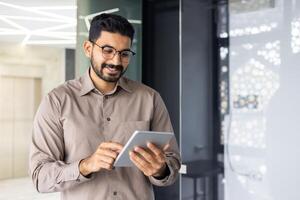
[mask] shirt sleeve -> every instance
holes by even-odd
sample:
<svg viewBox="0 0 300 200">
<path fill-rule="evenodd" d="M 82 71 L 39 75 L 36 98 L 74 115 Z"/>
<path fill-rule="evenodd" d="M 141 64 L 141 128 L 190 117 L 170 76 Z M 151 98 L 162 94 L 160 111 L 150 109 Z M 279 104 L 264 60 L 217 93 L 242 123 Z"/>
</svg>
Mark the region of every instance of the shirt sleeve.
<svg viewBox="0 0 300 200">
<path fill-rule="evenodd" d="M 42 100 L 35 117 L 33 125 L 32 138 L 30 147 L 29 166 L 29 173 L 38 192 L 53 192 L 62 191 L 70 188 L 88 180 L 90 180 L 80 174 L 79 167 L 80 160 L 70 163 L 64 162 L 64 147 L 63 128 L 60 119 L 60 114 L 59 103 L 54 101 L 49 94 Z"/>
<path fill-rule="evenodd" d="M 181 164 L 181 160 L 180 156 L 177 142 L 175 137 L 174 136 L 170 143 L 170 148 L 165 152 L 166 162 L 168 168 L 170 173 L 165 177 L 163 178 L 157 179 L 153 176 L 149 177 L 150 182 L 154 185 L 159 186 L 167 186 L 173 184 L 176 180 L 178 176 L 178 172 L 180 168 Z M 169 115 L 166 107 L 161 97 L 158 93 L 155 93 L 154 100 L 154 107 L 153 114 L 151 122 L 151 129 L 152 131 L 156 131 L 173 132 L 173 130 Z"/>
</svg>

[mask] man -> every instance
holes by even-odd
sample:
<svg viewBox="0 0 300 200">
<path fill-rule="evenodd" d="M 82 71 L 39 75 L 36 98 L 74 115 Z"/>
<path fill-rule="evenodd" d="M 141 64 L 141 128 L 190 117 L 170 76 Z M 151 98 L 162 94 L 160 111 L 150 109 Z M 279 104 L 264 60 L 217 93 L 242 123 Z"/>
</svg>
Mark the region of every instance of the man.
<svg viewBox="0 0 300 200">
<path fill-rule="evenodd" d="M 130 157 L 136 167 L 113 168 L 115 159 L 131 135 L 136 130 L 173 131 L 167 110 L 160 95 L 152 89 L 140 83 L 122 77 L 128 66 L 131 58 L 135 53 L 130 50 L 134 35 L 134 30 L 131 24 L 123 17 L 112 14 L 102 14 L 92 19 L 89 35 L 89 41 L 85 41 L 83 46 L 85 54 L 90 60 L 91 66 L 83 76 L 78 79 L 68 81 L 54 89 L 43 99 L 35 117 L 30 155 L 30 172 L 36 189 L 40 192 L 53 192 L 60 191 L 62 199 L 66 200 L 123 199 L 133 200 L 154 199 L 152 184 L 159 186 L 171 185 L 176 179 L 180 165 L 180 159 L 175 138 L 162 150 L 150 142 L 145 149 L 138 147 L 130 153 Z"/>
</svg>

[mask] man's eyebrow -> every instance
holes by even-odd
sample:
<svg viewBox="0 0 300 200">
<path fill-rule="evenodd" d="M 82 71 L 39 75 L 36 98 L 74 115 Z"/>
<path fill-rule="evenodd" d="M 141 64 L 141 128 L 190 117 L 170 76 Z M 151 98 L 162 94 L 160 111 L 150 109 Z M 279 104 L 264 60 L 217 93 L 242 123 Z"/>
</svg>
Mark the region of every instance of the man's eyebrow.
<svg viewBox="0 0 300 200">
<path fill-rule="evenodd" d="M 104 44 L 106 45 L 102 45 L 102 47 L 109 47 L 115 49 L 116 49 L 116 48 L 110 45 Z M 126 49 L 119 50 L 122 51 L 130 51 L 131 49 L 130 48 L 126 48 Z"/>
<path fill-rule="evenodd" d="M 122 50 L 120 51 L 131 51 L 131 49 L 129 48 L 127 48 Z"/>
<path fill-rule="evenodd" d="M 105 44 L 100 46 L 104 47 L 108 47 L 116 49 L 114 48 L 115 47 Z"/>
</svg>

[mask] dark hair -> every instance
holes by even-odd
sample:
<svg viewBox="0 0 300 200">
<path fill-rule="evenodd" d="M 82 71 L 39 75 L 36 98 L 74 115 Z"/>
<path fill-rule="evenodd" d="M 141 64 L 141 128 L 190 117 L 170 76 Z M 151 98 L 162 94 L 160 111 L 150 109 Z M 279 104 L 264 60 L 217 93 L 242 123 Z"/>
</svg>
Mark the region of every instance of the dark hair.
<svg viewBox="0 0 300 200">
<path fill-rule="evenodd" d="M 131 39 L 131 43 L 132 43 L 134 35 L 134 30 L 133 26 L 129 23 L 127 19 L 119 15 L 103 13 L 94 17 L 91 22 L 89 33 L 89 40 L 95 42 L 101 35 L 101 31 L 105 31 L 113 33 L 118 33 L 122 35 L 127 36 Z"/>
</svg>

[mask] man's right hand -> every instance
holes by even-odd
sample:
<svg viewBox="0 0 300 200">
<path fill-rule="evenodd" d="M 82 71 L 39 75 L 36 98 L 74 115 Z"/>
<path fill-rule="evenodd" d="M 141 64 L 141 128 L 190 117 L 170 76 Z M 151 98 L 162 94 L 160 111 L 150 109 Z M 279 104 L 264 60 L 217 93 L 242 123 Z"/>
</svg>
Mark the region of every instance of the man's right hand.
<svg viewBox="0 0 300 200">
<path fill-rule="evenodd" d="M 99 146 L 95 152 L 90 156 L 89 157 L 84 159 L 80 161 L 79 168 L 80 172 L 83 176 L 87 176 L 93 172 L 97 172 L 103 169 L 110 170 L 113 168 L 113 165 L 116 158 L 122 149 L 123 147 L 121 144 L 113 142 L 104 142 L 99 145 Z"/>
</svg>

